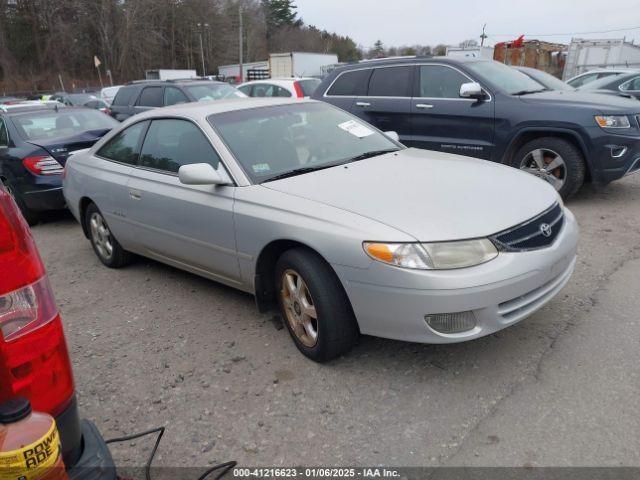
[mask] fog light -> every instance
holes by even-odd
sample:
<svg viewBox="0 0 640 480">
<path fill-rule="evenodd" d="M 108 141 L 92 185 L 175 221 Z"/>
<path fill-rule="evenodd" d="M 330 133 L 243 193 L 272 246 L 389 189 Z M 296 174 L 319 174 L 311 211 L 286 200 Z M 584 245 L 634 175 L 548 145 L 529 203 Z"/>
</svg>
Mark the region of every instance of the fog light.
<svg viewBox="0 0 640 480">
<path fill-rule="evenodd" d="M 475 314 L 471 311 L 466 311 L 466 312 L 425 315 L 425 321 L 432 329 L 440 333 L 447 334 L 452 334 L 464 332 L 473 329 L 476 325 Z"/>
</svg>

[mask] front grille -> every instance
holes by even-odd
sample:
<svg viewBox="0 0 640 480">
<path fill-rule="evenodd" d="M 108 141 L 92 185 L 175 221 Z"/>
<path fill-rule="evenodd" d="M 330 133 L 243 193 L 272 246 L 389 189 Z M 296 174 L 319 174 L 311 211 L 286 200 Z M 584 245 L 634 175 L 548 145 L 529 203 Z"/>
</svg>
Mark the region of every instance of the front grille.
<svg viewBox="0 0 640 480">
<path fill-rule="evenodd" d="M 640 127 L 640 115 L 636 115 L 636 120 L 638 124 L 638 127 Z"/>
<path fill-rule="evenodd" d="M 493 242 L 500 250 L 512 252 L 536 250 L 551 246 L 561 231 L 564 221 L 564 216 L 563 211 L 560 205 L 557 203 L 541 214 L 519 225 L 498 233 L 490 237 Z"/>
</svg>

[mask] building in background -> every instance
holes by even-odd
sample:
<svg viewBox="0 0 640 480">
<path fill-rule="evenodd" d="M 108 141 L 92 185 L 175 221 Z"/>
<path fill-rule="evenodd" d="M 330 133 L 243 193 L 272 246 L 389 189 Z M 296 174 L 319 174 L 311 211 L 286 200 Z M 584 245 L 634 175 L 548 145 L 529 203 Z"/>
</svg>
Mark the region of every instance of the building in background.
<svg viewBox="0 0 640 480">
<path fill-rule="evenodd" d="M 511 42 L 501 42 L 495 45 L 493 59 L 502 63 L 515 66 L 522 66 L 539 69 L 555 76 L 561 79 L 563 72 L 567 54 L 567 45 L 547 42 L 536 40 L 525 40 L 523 36 Z"/>
<path fill-rule="evenodd" d="M 459 58 L 478 58 L 493 59 L 494 53 L 494 47 L 484 46 L 478 46 L 460 47 L 448 46 L 446 49 L 446 56 L 450 57 Z"/>
<path fill-rule="evenodd" d="M 562 78 L 566 80 L 587 71 L 599 68 L 640 68 L 640 46 L 622 39 L 597 39 L 593 40 L 581 39 L 576 38 L 572 40 L 569 46 L 565 69 Z"/>
</svg>

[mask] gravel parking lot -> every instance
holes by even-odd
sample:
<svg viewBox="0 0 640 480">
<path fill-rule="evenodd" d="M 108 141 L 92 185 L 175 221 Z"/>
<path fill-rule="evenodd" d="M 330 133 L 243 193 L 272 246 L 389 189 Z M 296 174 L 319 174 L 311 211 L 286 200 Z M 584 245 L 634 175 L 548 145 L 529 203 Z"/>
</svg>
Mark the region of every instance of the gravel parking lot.
<svg viewBox="0 0 640 480">
<path fill-rule="evenodd" d="M 601 188 L 587 187 L 568 203 L 580 223 L 582 233 L 578 266 L 573 278 L 556 299 L 532 317 L 500 333 L 465 344 L 436 346 L 405 343 L 364 337 L 350 355 L 325 365 L 317 365 L 299 354 L 285 330 L 269 315 L 258 314 L 251 296 L 143 258 L 121 271 L 102 267 L 74 219 L 64 214 L 33 228 L 62 312 L 74 367 L 82 415 L 95 421 L 106 438 L 163 425 L 168 429 L 156 459 L 156 465 L 202 466 L 234 458 L 242 465 L 474 465 L 511 466 L 640 465 L 640 319 L 640 175 Z M 143 465 L 152 440 L 142 440 L 114 447 L 114 455 L 120 465 Z"/>
</svg>

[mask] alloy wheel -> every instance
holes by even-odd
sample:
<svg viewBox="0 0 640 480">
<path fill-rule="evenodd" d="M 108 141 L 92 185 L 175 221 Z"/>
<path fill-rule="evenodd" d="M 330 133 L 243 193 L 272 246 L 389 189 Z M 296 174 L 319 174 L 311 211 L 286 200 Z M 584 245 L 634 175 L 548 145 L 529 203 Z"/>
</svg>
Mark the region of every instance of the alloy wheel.
<svg viewBox="0 0 640 480">
<path fill-rule="evenodd" d="M 90 218 L 90 223 L 91 237 L 94 245 L 100 256 L 106 260 L 110 260 L 113 254 L 113 242 L 111 234 L 101 214 L 97 212 L 93 212 Z"/>
<path fill-rule="evenodd" d="M 315 346 L 318 340 L 318 320 L 317 313 L 314 302 L 306 283 L 299 273 L 292 269 L 286 269 L 282 275 L 282 288 L 280 294 L 286 317 L 290 327 L 297 339 L 305 346 L 311 348 Z"/>
<path fill-rule="evenodd" d="M 520 165 L 520 169 L 538 177 L 548 182 L 559 192 L 564 185 L 567 177 L 567 168 L 564 159 L 556 152 L 552 150 L 543 148 L 539 148 L 532 151 L 525 156 Z"/>
</svg>

